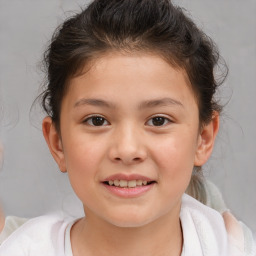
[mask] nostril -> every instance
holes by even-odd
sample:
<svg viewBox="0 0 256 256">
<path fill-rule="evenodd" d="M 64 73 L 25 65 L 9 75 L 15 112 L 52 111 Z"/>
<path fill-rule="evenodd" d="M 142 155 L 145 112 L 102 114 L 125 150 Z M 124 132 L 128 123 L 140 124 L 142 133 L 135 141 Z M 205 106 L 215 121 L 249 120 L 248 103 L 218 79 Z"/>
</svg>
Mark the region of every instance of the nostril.
<svg viewBox="0 0 256 256">
<path fill-rule="evenodd" d="M 115 161 L 120 162 L 121 161 L 128 162 L 132 162 L 130 163 L 135 162 L 140 162 L 141 160 L 141 158 L 139 157 L 131 158 L 130 160 L 119 158 L 121 157 L 117 157 L 116 156 Z"/>
</svg>

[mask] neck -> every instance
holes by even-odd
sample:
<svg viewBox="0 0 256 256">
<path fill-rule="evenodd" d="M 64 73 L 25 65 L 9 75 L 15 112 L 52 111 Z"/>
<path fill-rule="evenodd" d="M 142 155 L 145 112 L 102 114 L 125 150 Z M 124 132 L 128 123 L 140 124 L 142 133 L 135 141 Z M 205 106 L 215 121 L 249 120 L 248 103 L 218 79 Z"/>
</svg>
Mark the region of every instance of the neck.
<svg viewBox="0 0 256 256">
<path fill-rule="evenodd" d="M 74 256 L 78 256 L 91 255 L 95 256 L 110 255 L 115 256 L 119 255 L 126 256 L 142 255 L 153 256 L 158 255 L 165 256 L 174 255 L 180 256 L 182 249 L 182 243 L 183 243 L 181 226 L 178 213 L 175 217 L 166 215 L 153 222 L 142 227 L 130 228 L 126 228 L 118 227 L 104 221 L 96 220 L 87 216 L 87 217 L 80 220 L 71 228 L 71 241 L 73 253 Z"/>
</svg>

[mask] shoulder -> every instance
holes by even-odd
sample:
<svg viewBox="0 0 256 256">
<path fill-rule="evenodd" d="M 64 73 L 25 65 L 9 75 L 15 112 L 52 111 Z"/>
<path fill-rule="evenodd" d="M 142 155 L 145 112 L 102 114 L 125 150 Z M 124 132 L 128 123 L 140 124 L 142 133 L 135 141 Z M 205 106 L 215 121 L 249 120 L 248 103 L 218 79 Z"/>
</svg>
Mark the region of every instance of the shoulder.
<svg viewBox="0 0 256 256">
<path fill-rule="evenodd" d="M 71 220 L 71 218 L 65 218 L 61 215 L 54 214 L 56 215 L 47 215 L 35 218 L 29 220 L 24 224 L 12 233 L 3 243 L 0 248 L 0 256 L 9 255 L 38 255 L 56 255 L 56 251 L 60 255 L 64 254 L 64 238 L 65 230 L 68 224 Z"/>
<path fill-rule="evenodd" d="M 228 234 L 228 238 L 230 243 L 230 248 L 233 254 L 236 255 L 256 256 L 256 241 L 254 236 L 252 232 L 245 224 L 240 221 L 239 221 L 228 211 L 227 211 L 223 213 L 223 217 L 225 224 L 226 229 Z"/>
<path fill-rule="evenodd" d="M 199 202 L 199 201 L 188 195 L 184 194 L 182 198 L 182 204 L 181 211 L 180 216 L 181 214 L 181 221 L 183 218 L 184 222 L 188 217 L 195 223 L 199 222 L 206 226 L 215 226 L 215 224 L 218 224 L 218 228 L 225 230 L 225 224 L 222 215 L 217 211 Z"/>
<path fill-rule="evenodd" d="M 197 255 L 220 255 L 226 256 L 228 249 L 228 243 L 227 234 L 224 221 L 220 213 L 204 205 L 195 199 L 185 194 L 182 199 L 182 205 L 180 214 L 181 224 L 183 229 L 184 243 L 184 247 L 185 251 L 195 251 Z"/>
<path fill-rule="evenodd" d="M 180 217 L 183 229 L 185 248 L 187 240 L 187 247 L 201 247 L 200 249 L 203 255 L 219 255 L 254 256 L 256 255 L 255 248 L 255 241 L 251 231 L 243 224 L 235 219 L 233 215 L 226 211 L 221 214 L 217 211 L 209 207 L 202 204 L 193 198 L 187 195 L 184 195 L 182 201 L 182 205 Z"/>
</svg>

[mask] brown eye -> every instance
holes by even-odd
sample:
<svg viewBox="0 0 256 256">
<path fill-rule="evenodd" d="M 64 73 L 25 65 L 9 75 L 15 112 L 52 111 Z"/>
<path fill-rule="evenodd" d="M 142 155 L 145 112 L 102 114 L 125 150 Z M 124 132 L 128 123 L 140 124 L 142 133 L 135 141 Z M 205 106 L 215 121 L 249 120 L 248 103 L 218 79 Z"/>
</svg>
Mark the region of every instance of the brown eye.
<svg viewBox="0 0 256 256">
<path fill-rule="evenodd" d="M 160 126 L 164 125 L 165 121 L 165 118 L 161 117 L 154 117 L 156 118 L 152 118 L 152 122 L 154 126 Z"/>
<path fill-rule="evenodd" d="M 92 126 L 102 126 L 109 125 L 109 122 L 104 118 L 100 116 L 93 116 L 88 118 L 83 122 L 85 123 Z"/>
<path fill-rule="evenodd" d="M 163 126 L 171 122 L 169 119 L 161 116 L 157 116 L 152 118 L 147 122 L 147 125 L 152 126 Z"/>
</svg>

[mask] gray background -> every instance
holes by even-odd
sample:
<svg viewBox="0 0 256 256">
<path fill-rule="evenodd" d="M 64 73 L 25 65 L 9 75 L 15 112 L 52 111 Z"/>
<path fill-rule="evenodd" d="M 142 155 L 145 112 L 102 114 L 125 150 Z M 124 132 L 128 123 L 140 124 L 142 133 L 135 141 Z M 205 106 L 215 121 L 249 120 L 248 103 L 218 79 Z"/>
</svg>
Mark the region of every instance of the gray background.
<svg viewBox="0 0 256 256">
<path fill-rule="evenodd" d="M 57 166 L 52 159 L 44 141 L 41 131 L 41 120 L 43 115 L 37 104 L 30 113 L 31 105 L 38 94 L 40 85 L 43 81 L 44 76 L 40 69 L 40 62 L 42 54 L 55 27 L 66 17 L 78 10 L 87 1 L 77 0 L 0 0 L 0 66 L 1 138 L 5 151 L 3 168 L 0 172 L 0 200 L 6 214 L 30 217 L 46 213 L 58 209 L 63 209 L 69 212 L 74 211 L 75 215 L 81 213 L 81 205 L 73 194 L 66 175 L 59 172 Z M 204 31 L 213 37 L 229 67 L 230 73 L 221 91 L 220 98 L 223 103 L 228 103 L 224 110 L 221 120 L 221 129 L 213 156 L 210 161 L 205 167 L 205 175 L 219 186 L 229 207 L 238 218 L 242 220 L 255 231 L 256 227 L 256 142 L 255 138 L 256 126 L 256 0 L 179 0 L 175 0 L 178 4 L 185 7 Z"/>
</svg>

